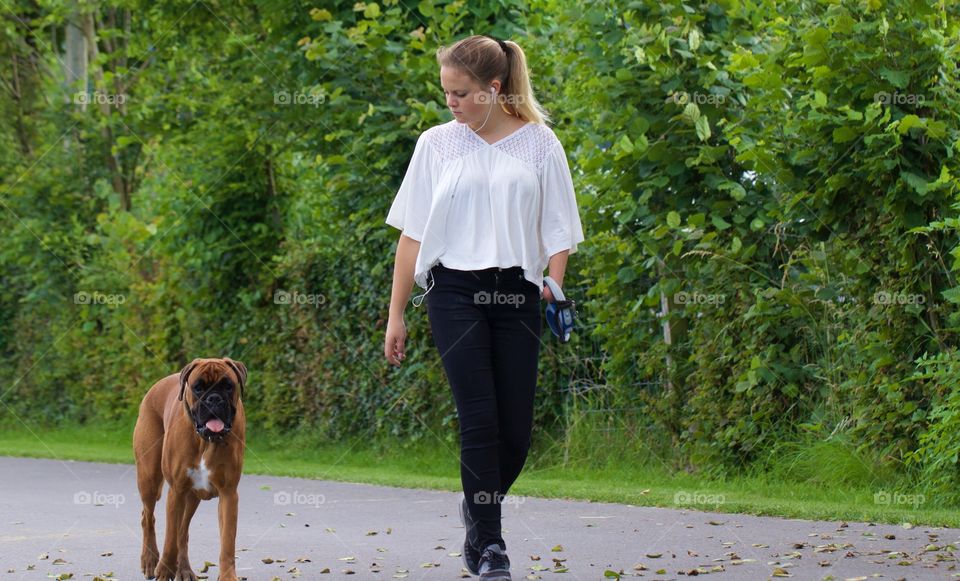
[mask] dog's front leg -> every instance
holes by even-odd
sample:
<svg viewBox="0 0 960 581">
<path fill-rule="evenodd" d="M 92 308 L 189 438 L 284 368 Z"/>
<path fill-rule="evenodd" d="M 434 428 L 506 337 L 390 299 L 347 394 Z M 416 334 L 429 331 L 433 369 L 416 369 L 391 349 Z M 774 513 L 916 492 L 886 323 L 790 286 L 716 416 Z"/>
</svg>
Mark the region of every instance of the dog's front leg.
<svg viewBox="0 0 960 581">
<path fill-rule="evenodd" d="M 185 495 L 188 491 L 179 491 L 171 485 L 168 489 L 166 505 L 166 524 L 163 551 L 155 572 L 155 576 L 158 581 L 175 581 L 178 559 L 178 547 L 180 542 L 181 522 L 185 504 Z"/>
<path fill-rule="evenodd" d="M 189 541 L 189 528 L 193 517 L 200 502 L 199 496 L 187 490 L 183 495 L 184 501 L 184 506 L 181 518 L 179 533 L 177 577 L 178 581 L 197 581 L 197 577 L 190 566 L 188 545 Z"/>
<path fill-rule="evenodd" d="M 220 554 L 220 581 L 237 581 L 235 562 L 235 547 L 237 527 L 238 507 L 238 490 L 234 488 L 220 491 L 218 509 L 221 545 Z"/>
</svg>

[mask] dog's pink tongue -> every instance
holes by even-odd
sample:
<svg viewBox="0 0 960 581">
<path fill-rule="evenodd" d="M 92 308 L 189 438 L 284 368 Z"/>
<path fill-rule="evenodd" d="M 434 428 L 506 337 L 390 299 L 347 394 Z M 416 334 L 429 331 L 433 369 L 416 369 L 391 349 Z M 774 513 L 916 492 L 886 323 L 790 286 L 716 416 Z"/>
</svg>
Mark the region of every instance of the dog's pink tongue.
<svg viewBox="0 0 960 581">
<path fill-rule="evenodd" d="M 216 418 L 206 421 L 206 428 L 212 432 L 219 433 L 224 429 L 224 424 L 222 420 Z"/>
</svg>

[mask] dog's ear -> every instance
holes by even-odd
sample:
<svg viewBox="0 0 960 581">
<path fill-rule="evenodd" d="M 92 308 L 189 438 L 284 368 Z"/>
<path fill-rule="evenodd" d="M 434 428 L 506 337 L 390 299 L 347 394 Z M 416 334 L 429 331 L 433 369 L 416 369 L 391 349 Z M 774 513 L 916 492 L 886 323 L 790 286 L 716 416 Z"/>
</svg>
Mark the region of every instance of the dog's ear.
<svg viewBox="0 0 960 581">
<path fill-rule="evenodd" d="M 243 398 L 245 384 L 247 379 L 247 368 L 242 362 L 228 358 L 230 357 L 224 357 L 223 360 L 234 372 L 239 382 L 240 394 Z"/>
<path fill-rule="evenodd" d="M 178 400 L 183 400 L 184 396 L 185 388 L 188 382 L 190 374 L 193 370 L 202 360 L 198 358 L 186 365 L 180 372 L 180 388 Z"/>
</svg>

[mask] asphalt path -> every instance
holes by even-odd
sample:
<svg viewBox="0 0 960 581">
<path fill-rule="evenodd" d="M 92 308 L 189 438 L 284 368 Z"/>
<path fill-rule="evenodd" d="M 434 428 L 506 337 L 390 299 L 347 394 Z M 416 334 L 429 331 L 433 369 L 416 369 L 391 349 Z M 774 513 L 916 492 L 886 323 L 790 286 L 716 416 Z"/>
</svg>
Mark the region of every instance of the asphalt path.
<svg viewBox="0 0 960 581">
<path fill-rule="evenodd" d="M 503 509 L 503 526 L 514 579 L 601 580 L 612 571 L 626 578 L 679 579 L 706 574 L 709 578 L 747 580 L 791 578 L 804 580 L 887 579 L 951 579 L 959 577 L 953 547 L 960 546 L 960 529 L 799 520 L 613 504 L 507 496 Z M 462 568 L 460 553 L 464 532 L 457 513 L 459 494 L 317 480 L 246 475 L 241 480 L 237 556 L 238 574 L 250 580 L 335 579 L 366 580 L 370 579 L 447 580 L 471 577 Z M 140 504 L 133 466 L 0 457 L 0 581 L 61 578 L 140 580 Z M 202 502 L 190 529 L 190 559 L 195 571 L 216 580 L 219 544 L 215 500 Z M 158 504 L 158 537 L 162 547 L 164 500 Z"/>
</svg>

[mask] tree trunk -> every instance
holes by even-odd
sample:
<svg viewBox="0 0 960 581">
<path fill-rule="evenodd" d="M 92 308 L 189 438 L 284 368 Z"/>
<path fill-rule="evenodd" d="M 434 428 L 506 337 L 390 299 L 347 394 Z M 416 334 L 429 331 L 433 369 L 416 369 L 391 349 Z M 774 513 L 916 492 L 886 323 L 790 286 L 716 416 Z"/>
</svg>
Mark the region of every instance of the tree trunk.
<svg viewBox="0 0 960 581">
<path fill-rule="evenodd" d="M 96 92 L 94 101 L 105 120 L 102 132 L 104 143 L 104 157 L 111 174 L 113 190 L 120 196 L 120 205 L 122 210 L 130 211 L 132 207 L 130 192 L 126 185 L 120 164 L 117 158 L 113 153 L 114 140 L 109 123 L 111 112 L 110 101 L 105 98 L 107 87 L 105 86 L 103 70 L 97 60 L 99 52 L 95 32 L 95 22 L 93 12 L 83 15 L 82 21 L 83 27 L 83 34 L 86 41 L 89 53 L 89 60 L 94 63 L 93 72 Z M 119 98 L 118 94 L 113 96 Z"/>
</svg>

